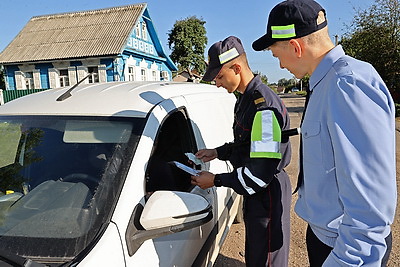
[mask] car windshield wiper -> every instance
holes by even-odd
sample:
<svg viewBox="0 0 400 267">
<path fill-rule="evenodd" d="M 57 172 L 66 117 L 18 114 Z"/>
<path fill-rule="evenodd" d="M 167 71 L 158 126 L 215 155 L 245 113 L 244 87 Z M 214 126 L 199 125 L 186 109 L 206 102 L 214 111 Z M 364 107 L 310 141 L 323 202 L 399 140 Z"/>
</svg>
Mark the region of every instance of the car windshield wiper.
<svg viewBox="0 0 400 267">
<path fill-rule="evenodd" d="M 21 256 L 11 253 L 7 251 L 3 250 L 0 249 L 0 261 L 2 261 L 9 264 L 9 265 L 17 267 L 44 267 L 48 266 L 40 263 L 38 263 L 30 259 L 27 259 Z"/>
</svg>

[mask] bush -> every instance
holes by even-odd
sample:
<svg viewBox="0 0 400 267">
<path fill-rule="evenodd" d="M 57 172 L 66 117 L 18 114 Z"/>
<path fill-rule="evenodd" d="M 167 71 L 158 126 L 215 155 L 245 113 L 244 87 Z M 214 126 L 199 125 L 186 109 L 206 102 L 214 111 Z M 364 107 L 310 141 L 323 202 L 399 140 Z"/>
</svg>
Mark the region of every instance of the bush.
<svg viewBox="0 0 400 267">
<path fill-rule="evenodd" d="M 400 116 L 400 104 L 396 103 L 395 104 L 395 116 L 398 117 Z"/>
<path fill-rule="evenodd" d="M 307 94 L 307 92 L 303 90 L 304 91 L 300 91 L 296 92 L 296 95 L 302 96 L 306 96 Z"/>
</svg>

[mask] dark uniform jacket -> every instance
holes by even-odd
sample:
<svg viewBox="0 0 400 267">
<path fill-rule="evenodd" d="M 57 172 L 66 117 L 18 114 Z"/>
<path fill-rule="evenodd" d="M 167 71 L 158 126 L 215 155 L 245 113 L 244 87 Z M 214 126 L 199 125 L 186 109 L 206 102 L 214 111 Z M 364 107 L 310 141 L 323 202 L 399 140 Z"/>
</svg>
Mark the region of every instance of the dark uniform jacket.
<svg viewBox="0 0 400 267">
<path fill-rule="evenodd" d="M 233 127 L 234 137 L 234 142 L 225 144 L 217 148 L 218 159 L 223 160 L 229 160 L 235 169 L 232 173 L 216 174 L 216 186 L 224 186 L 232 188 L 238 193 L 244 195 L 252 195 L 266 188 L 273 178 L 289 164 L 291 156 L 291 152 L 290 143 L 287 137 L 282 137 L 280 148 L 281 159 L 277 158 L 259 157 L 254 158 L 250 156 L 251 133 L 254 118 L 257 112 L 257 108 L 254 99 L 254 93 L 256 89 L 264 97 L 266 109 L 271 110 L 279 123 L 280 128 L 283 130 L 289 129 L 290 125 L 289 115 L 282 101 L 277 94 L 261 81 L 260 76 L 255 76 L 247 87 L 243 95 L 240 95 L 235 106 L 235 118 Z"/>
</svg>

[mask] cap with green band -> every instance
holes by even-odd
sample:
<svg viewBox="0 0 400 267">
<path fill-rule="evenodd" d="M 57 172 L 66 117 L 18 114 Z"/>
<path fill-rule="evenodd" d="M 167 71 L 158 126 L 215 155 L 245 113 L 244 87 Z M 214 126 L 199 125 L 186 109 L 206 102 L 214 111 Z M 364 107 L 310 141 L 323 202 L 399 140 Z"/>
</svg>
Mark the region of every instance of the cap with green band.
<svg viewBox="0 0 400 267">
<path fill-rule="evenodd" d="M 213 81 L 220 71 L 223 65 L 227 63 L 241 55 L 245 53 L 240 39 L 234 36 L 228 36 L 225 40 L 217 42 L 212 45 L 208 51 L 208 56 L 209 60 L 206 72 L 202 79 L 205 81 Z"/>
<path fill-rule="evenodd" d="M 316 2 L 312 0 L 288 0 L 280 3 L 271 10 L 268 21 L 266 34 L 253 42 L 252 46 L 254 50 L 259 51 L 266 49 L 274 43 L 278 41 L 288 40 L 305 36 L 317 31 L 327 26 L 327 21 L 325 17 L 322 22 L 318 20 L 319 14 L 321 11 L 326 18 L 326 11 Z"/>
</svg>

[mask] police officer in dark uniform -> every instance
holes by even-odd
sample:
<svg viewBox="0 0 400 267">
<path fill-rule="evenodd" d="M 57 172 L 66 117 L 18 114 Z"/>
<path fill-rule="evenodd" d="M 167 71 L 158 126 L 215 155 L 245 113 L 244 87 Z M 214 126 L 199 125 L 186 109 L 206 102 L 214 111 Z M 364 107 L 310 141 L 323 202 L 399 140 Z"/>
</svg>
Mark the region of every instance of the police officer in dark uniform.
<svg viewBox="0 0 400 267">
<path fill-rule="evenodd" d="M 291 149 L 289 139 L 281 134 L 283 130 L 288 130 L 290 126 L 289 115 L 280 98 L 266 85 L 261 80 L 259 76 L 253 74 L 248 64 L 245 52 L 241 42 L 237 37 L 231 36 L 224 40 L 213 44 L 208 51 L 209 63 L 206 73 L 203 78 L 204 81 L 215 81 L 218 87 L 223 87 L 230 93 L 237 91 L 239 96 L 235 108 L 235 119 L 233 127 L 234 135 L 234 141 L 213 149 L 202 149 L 197 152 L 196 156 L 206 162 L 216 158 L 223 160 L 229 160 L 234 167 L 234 171 L 230 173 L 215 174 L 205 171 L 201 172 L 199 176 L 192 176 L 192 183 L 204 189 L 214 186 L 224 186 L 232 188 L 238 193 L 244 196 L 243 210 L 246 233 L 245 258 L 247 266 L 288 266 L 290 235 L 290 220 L 291 190 L 290 180 L 284 169 L 289 163 L 291 156 Z"/>
</svg>

